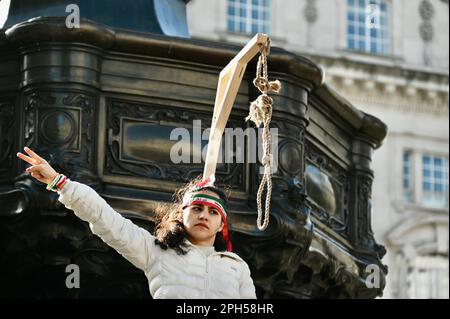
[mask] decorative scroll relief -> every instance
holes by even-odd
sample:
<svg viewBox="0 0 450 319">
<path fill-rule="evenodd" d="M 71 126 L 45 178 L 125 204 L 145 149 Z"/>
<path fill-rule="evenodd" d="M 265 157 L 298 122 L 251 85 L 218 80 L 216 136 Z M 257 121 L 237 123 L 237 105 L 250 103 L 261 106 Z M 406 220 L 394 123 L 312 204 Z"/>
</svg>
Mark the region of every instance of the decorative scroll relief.
<svg viewBox="0 0 450 319">
<path fill-rule="evenodd" d="M 26 98 L 25 111 L 25 145 L 32 147 L 39 146 L 54 147 L 63 148 L 69 151 L 81 154 L 81 159 L 87 163 L 91 163 L 92 129 L 93 131 L 94 111 L 95 105 L 93 97 L 82 93 L 74 92 L 49 92 L 42 91 L 32 93 Z"/>
<path fill-rule="evenodd" d="M 372 182 L 372 178 L 364 175 L 359 175 L 357 179 L 357 187 L 358 209 L 358 216 L 357 220 L 358 224 L 356 226 L 358 230 L 358 240 L 360 240 L 362 246 L 371 246 L 375 244 L 374 242 L 373 233 L 371 226 L 371 215 L 372 205 L 371 198 Z"/>
<path fill-rule="evenodd" d="M 306 148 L 307 152 L 307 159 L 305 171 L 306 183 L 306 191 L 312 207 L 312 213 L 321 221 L 334 230 L 344 235 L 348 219 L 349 197 L 349 178 L 345 170 L 340 167 L 328 158 L 309 146 Z"/>
<path fill-rule="evenodd" d="M 171 109 L 161 106 L 140 104 L 129 102 L 113 100 L 107 100 L 107 125 L 106 132 L 107 136 L 105 174 L 124 175 L 157 179 L 165 179 L 177 181 L 185 181 L 202 173 L 209 134 L 210 116 L 206 113 L 195 113 L 185 110 Z M 217 174 L 223 182 L 232 183 L 243 186 L 243 164 L 234 162 L 230 163 L 224 163 L 224 145 L 222 145 L 222 152 Z M 228 124 L 237 127 L 243 124 L 231 120 Z"/>
<path fill-rule="evenodd" d="M 14 119 L 14 104 L 11 102 L 4 102 L 0 101 L 0 172 L 8 172 L 11 168 L 13 164 L 13 158 L 12 154 L 14 145 L 13 126 L 15 122 Z"/>
</svg>

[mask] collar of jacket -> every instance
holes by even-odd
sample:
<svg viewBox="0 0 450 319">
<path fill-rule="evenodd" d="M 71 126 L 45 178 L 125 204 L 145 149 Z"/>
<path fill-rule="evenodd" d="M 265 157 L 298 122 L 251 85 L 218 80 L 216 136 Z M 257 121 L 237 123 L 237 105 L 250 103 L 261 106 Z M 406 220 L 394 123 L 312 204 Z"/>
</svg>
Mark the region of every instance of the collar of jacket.
<svg viewBox="0 0 450 319">
<path fill-rule="evenodd" d="M 212 256 L 219 255 L 222 257 L 226 257 L 237 260 L 238 261 L 243 261 L 243 259 L 236 254 L 232 252 L 225 251 L 221 251 L 217 252 L 217 251 L 208 256 L 208 257 Z M 187 239 L 186 238 L 186 242 L 188 246 L 192 246 L 195 249 L 199 251 L 201 250 L 199 249 L 197 249 L 197 247 Z"/>
</svg>

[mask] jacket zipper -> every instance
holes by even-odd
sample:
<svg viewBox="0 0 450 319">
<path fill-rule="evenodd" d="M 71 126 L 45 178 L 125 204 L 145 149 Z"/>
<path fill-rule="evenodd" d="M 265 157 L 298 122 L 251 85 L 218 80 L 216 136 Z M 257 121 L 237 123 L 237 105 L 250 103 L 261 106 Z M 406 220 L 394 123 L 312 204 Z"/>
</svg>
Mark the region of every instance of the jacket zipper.
<svg viewBox="0 0 450 319">
<path fill-rule="evenodd" d="M 206 258 L 206 274 L 205 291 L 205 298 L 208 298 L 209 282 L 209 271 L 208 266 L 209 268 L 208 261 L 208 257 L 209 259 L 208 255 Z"/>
</svg>

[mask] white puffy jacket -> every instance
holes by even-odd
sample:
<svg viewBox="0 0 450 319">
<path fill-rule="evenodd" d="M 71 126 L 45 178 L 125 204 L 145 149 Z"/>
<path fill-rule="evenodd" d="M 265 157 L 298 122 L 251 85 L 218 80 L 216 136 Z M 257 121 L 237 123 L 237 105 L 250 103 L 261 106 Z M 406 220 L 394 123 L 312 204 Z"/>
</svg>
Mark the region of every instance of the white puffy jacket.
<svg viewBox="0 0 450 319">
<path fill-rule="evenodd" d="M 90 223 L 90 227 L 93 233 L 101 237 L 103 241 L 116 250 L 134 265 L 144 271 L 149 283 L 150 292 L 153 298 L 187 298 L 201 299 L 206 298 L 221 298 L 225 299 L 242 298 L 256 298 L 255 289 L 248 265 L 236 254 L 229 252 L 215 252 L 208 256 L 194 245 L 187 241 L 190 248 L 186 255 L 179 255 L 172 249 L 163 250 L 155 242 L 155 238 L 146 230 L 138 226 L 115 211 L 89 186 L 68 180 L 60 192 L 59 201 L 64 204 L 66 208 L 73 210 L 78 217 Z"/>
</svg>

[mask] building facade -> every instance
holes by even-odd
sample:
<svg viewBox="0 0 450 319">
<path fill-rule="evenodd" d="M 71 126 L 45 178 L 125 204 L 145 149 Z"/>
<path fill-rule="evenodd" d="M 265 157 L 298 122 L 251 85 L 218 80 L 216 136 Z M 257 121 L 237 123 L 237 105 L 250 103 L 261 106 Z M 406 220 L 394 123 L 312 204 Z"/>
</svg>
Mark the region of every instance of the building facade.
<svg viewBox="0 0 450 319">
<path fill-rule="evenodd" d="M 449 202 L 448 177 L 449 125 L 448 83 L 449 67 L 449 14 L 448 1 L 442 0 L 202 0 L 192 0 L 187 7 L 189 29 L 192 38 L 207 39 L 241 44 L 246 42 L 257 32 L 269 33 L 274 45 L 308 57 L 323 67 L 326 75 L 325 82 L 359 109 L 379 118 L 388 125 L 388 134 L 383 146 L 374 153 L 373 168 L 375 176 L 372 195 L 373 229 L 377 241 L 386 247 L 387 253 L 382 261 L 390 267 L 383 298 L 449 298 L 448 254 L 449 250 Z"/>
</svg>

